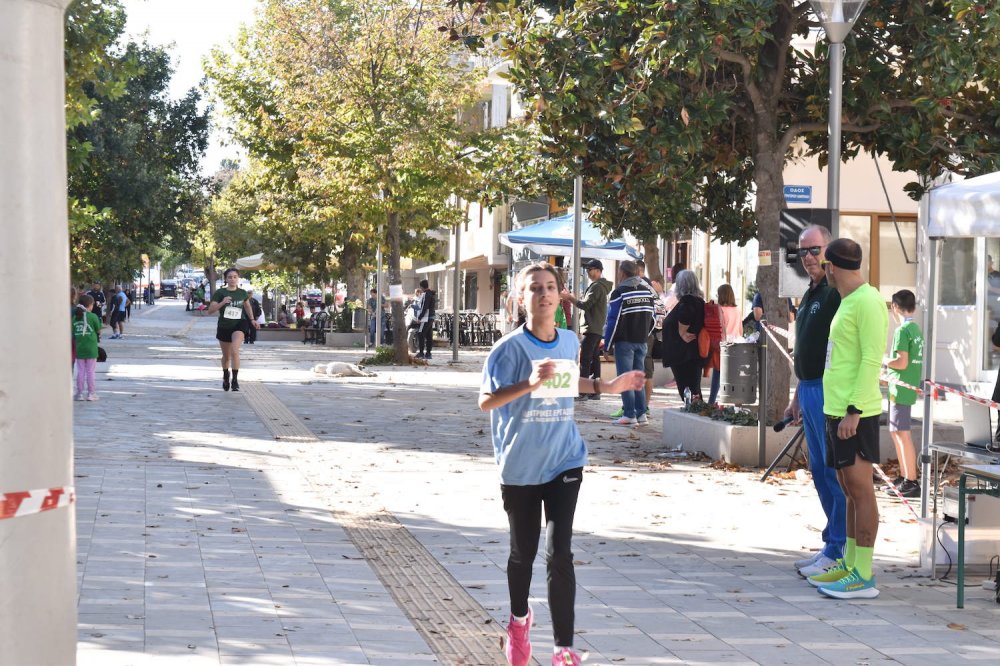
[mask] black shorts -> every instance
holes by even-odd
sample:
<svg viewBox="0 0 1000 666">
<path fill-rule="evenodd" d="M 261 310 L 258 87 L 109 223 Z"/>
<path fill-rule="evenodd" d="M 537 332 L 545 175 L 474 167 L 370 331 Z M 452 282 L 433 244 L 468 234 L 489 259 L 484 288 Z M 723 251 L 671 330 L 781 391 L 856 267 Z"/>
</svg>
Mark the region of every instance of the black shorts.
<svg viewBox="0 0 1000 666">
<path fill-rule="evenodd" d="M 242 333 L 246 338 L 246 328 L 241 322 L 241 325 L 231 329 L 219 327 L 217 329 L 216 339 L 222 342 L 232 342 L 232 336 L 236 333 Z"/>
<path fill-rule="evenodd" d="M 127 313 L 123 311 L 113 310 L 110 316 L 110 325 L 113 326 L 119 322 L 124 322 L 126 319 Z"/>
<path fill-rule="evenodd" d="M 855 435 L 844 441 L 837 436 L 837 430 L 842 419 L 826 416 L 826 436 L 827 442 L 826 461 L 828 466 L 834 469 L 840 469 L 853 465 L 858 457 L 872 463 L 879 463 L 879 422 L 880 414 L 861 418 Z"/>
</svg>

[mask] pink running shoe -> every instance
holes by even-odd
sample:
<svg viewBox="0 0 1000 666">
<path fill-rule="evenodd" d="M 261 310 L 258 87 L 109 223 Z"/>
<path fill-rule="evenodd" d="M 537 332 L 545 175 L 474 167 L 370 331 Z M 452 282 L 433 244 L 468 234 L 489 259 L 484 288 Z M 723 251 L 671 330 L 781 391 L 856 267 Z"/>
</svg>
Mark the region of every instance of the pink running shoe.
<svg viewBox="0 0 1000 666">
<path fill-rule="evenodd" d="M 527 666 L 531 659 L 532 649 L 529 636 L 534 613 L 529 608 L 526 620 L 523 624 L 516 623 L 512 614 L 510 618 L 507 630 L 507 640 L 505 644 L 505 655 L 511 666 Z"/>
<path fill-rule="evenodd" d="M 563 647 L 558 652 L 553 655 L 552 664 L 554 666 L 581 666 L 582 660 L 571 648 Z"/>
</svg>

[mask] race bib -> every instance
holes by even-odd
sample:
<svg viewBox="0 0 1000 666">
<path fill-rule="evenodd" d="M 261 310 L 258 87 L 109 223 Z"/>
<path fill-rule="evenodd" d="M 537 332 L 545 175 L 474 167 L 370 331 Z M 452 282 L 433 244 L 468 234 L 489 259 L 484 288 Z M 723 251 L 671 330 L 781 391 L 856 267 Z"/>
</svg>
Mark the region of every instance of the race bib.
<svg viewBox="0 0 1000 666">
<path fill-rule="evenodd" d="M 555 359 L 555 376 L 545 381 L 531 393 L 531 398 L 548 398 L 575 397 L 579 395 L 578 386 L 580 374 L 578 365 L 573 360 Z M 533 370 L 545 361 L 533 360 L 532 365 Z"/>
<path fill-rule="evenodd" d="M 226 306 L 223 313 L 224 318 L 229 319 L 240 319 L 242 316 L 243 309 L 238 307 L 230 306 Z"/>
</svg>

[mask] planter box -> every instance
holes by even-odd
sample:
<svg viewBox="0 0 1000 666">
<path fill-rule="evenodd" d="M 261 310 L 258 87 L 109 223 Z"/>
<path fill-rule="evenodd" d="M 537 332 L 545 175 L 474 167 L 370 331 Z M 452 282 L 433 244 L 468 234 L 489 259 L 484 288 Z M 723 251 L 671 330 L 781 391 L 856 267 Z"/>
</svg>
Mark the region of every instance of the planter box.
<svg viewBox="0 0 1000 666">
<path fill-rule="evenodd" d="M 348 348 L 363 347 L 365 340 L 365 333 L 361 332 L 341 333 L 332 332 L 334 333 L 327 333 L 326 340 L 326 346 L 338 348 Z"/>
<path fill-rule="evenodd" d="M 758 431 L 756 426 L 738 426 L 687 413 L 675 408 L 664 410 L 663 441 L 666 447 L 672 448 L 682 444 L 685 451 L 700 451 L 715 459 L 722 459 L 728 462 L 755 468 L 758 464 Z M 789 427 L 780 433 L 776 433 L 768 427 L 766 439 L 766 463 L 770 463 L 798 430 L 793 427 Z"/>
</svg>

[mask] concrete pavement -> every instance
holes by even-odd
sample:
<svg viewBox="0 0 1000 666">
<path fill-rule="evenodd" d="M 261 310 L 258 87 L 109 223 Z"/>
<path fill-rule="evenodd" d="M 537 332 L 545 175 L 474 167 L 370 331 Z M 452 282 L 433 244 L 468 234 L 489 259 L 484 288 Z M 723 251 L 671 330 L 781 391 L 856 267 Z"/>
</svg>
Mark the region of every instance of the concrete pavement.
<svg viewBox="0 0 1000 666">
<path fill-rule="evenodd" d="M 312 375 L 311 365 L 328 360 L 358 361 L 362 353 L 283 343 L 245 345 L 240 393 L 222 393 L 213 318 L 189 315 L 181 303 L 166 299 L 132 317 L 123 340 L 105 340 L 109 361 L 99 374 L 100 402 L 75 404 L 80 664 L 400 664 L 463 663 L 503 664 L 499 640 L 506 617 L 506 526 L 488 434 L 488 419 L 474 403 L 484 352 L 465 352 L 456 366 L 436 359 L 430 368 L 378 369 L 378 378 L 329 379 Z M 659 425 L 627 430 L 606 424 L 618 401 L 607 395 L 600 401 L 579 403 L 579 422 L 592 451 L 576 520 L 577 644 L 593 664 L 741 663 L 838 664 L 895 660 L 906 665 L 1000 660 L 1000 608 L 981 590 L 969 589 L 966 610 L 955 610 L 955 587 L 922 577 L 916 569 L 919 530 L 904 507 L 884 502 L 875 565 L 882 594 L 878 600 L 848 603 L 823 598 L 796 575 L 790 563 L 818 544 L 822 514 L 810 483 L 790 478 L 759 484 L 757 474 L 713 469 L 704 463 L 665 458 Z M 546 664 L 552 636 L 545 600 L 544 565 L 538 561 L 533 589 L 535 655 Z"/>
</svg>

